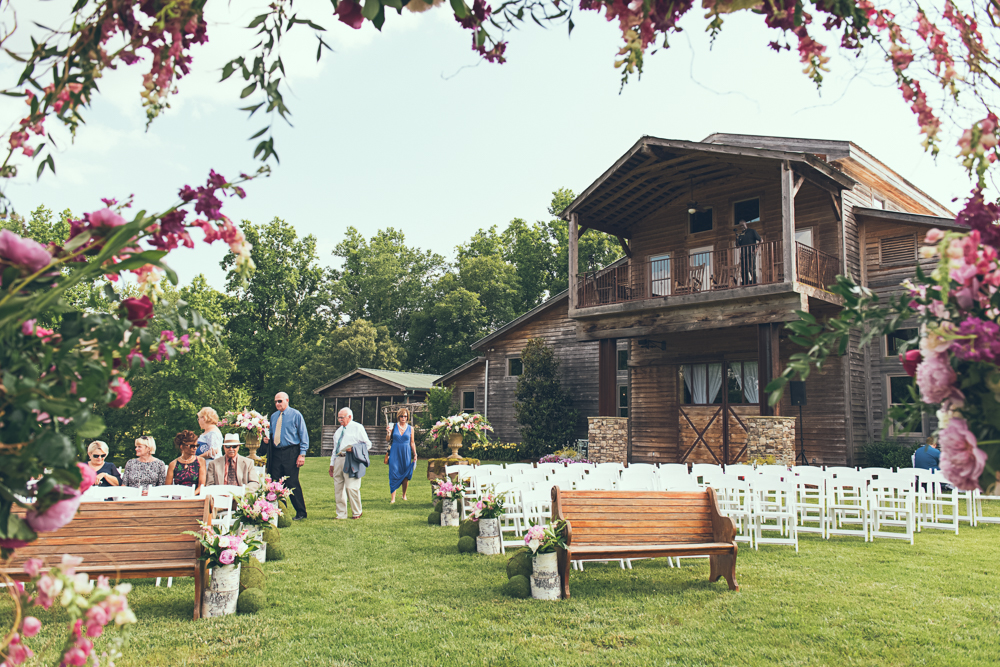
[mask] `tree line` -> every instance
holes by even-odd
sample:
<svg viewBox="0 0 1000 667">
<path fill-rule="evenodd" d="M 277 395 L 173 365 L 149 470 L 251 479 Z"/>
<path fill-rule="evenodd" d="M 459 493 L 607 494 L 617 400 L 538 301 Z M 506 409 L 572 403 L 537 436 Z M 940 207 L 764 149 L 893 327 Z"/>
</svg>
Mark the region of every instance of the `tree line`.
<svg viewBox="0 0 1000 667">
<path fill-rule="evenodd" d="M 564 188 L 554 191 L 548 210 L 553 219 L 531 223 L 517 217 L 500 230 L 497 225 L 475 231 L 467 241 L 457 246 L 454 261 L 408 244 L 403 230 L 388 227 L 367 238 L 351 225 L 333 251 L 335 269 L 323 266 L 314 235 L 299 236 L 292 225 L 278 217 L 268 222 L 243 220 L 240 226 L 251 244 L 256 271 L 244 284 L 233 271 L 236 257 L 229 252 L 220 263 L 227 272 L 224 290 L 213 288 L 201 274 L 184 286 L 163 285 L 163 299 L 186 302 L 217 326 L 217 335 L 192 340 L 189 352 L 174 359 L 149 363 L 133 381 L 133 397 L 125 407 L 99 409 L 108 427 L 103 437 L 116 459 L 130 458 L 133 440 L 144 433 L 156 438 L 159 458 L 173 458 L 173 435 L 184 429 L 197 430 L 196 411 L 210 405 L 222 415 L 227 410 L 248 408 L 269 413 L 276 392 L 287 391 L 292 406 L 302 411 L 310 430 L 311 453 L 319 453 L 322 401 L 312 390 L 358 367 L 442 374 L 474 357 L 470 344 L 568 287 L 568 224 L 557 217 L 574 199 L 574 192 Z M 14 216 L 2 221 L 3 227 L 43 243 L 65 241 L 69 230 L 69 210 L 57 215 L 42 205 L 25 218 Z M 599 268 L 621 257 L 621 248 L 614 238 L 591 229 L 580 237 L 580 272 Z M 82 288 L 70 299 L 76 308 L 108 311 L 107 288 L 126 293 L 135 286 L 109 283 Z"/>
</svg>

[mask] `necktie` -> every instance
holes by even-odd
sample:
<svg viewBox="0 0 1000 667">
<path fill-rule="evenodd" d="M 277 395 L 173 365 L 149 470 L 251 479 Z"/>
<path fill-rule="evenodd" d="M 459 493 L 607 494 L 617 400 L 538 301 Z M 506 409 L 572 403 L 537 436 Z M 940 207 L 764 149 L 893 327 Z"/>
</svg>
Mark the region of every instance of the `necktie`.
<svg viewBox="0 0 1000 667">
<path fill-rule="evenodd" d="M 276 446 L 280 446 L 281 442 L 281 433 L 283 416 L 283 412 L 279 412 L 279 417 L 276 423 L 275 431 L 275 435 L 274 442 Z"/>
<path fill-rule="evenodd" d="M 346 433 L 346 427 L 342 427 L 340 436 L 337 442 L 336 450 L 334 455 L 339 455 L 341 447 L 342 442 Z"/>
<path fill-rule="evenodd" d="M 237 465 L 237 459 L 231 459 L 233 460 L 226 459 L 227 475 L 227 484 L 232 485 L 237 485 L 237 477 L 236 473 Z"/>
</svg>

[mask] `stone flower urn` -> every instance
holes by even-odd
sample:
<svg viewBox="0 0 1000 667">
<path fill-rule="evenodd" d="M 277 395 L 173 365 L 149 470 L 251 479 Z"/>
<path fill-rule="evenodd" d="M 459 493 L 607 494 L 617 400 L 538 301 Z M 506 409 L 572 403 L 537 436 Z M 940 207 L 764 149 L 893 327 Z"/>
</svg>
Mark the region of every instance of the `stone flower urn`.
<svg viewBox="0 0 1000 667">
<path fill-rule="evenodd" d="M 260 445 L 260 435 L 255 429 L 247 432 L 246 442 L 248 453 L 248 458 L 256 462 L 258 458 L 256 453 Z"/>
<path fill-rule="evenodd" d="M 203 593 L 202 606 L 202 617 L 214 617 L 235 614 L 237 602 L 239 595 L 239 588 L 241 565 L 236 564 L 219 567 L 212 570 L 210 585 Z"/>
<path fill-rule="evenodd" d="M 463 458 L 458 453 L 462 446 L 463 437 L 463 433 L 449 433 L 449 441 L 448 445 L 452 452 L 448 459 L 459 459 Z"/>
<path fill-rule="evenodd" d="M 530 580 L 530 585 L 532 598 L 540 600 L 560 600 L 560 579 L 558 571 L 558 553 L 552 553 L 536 554 L 533 559 L 533 570 Z"/>
</svg>

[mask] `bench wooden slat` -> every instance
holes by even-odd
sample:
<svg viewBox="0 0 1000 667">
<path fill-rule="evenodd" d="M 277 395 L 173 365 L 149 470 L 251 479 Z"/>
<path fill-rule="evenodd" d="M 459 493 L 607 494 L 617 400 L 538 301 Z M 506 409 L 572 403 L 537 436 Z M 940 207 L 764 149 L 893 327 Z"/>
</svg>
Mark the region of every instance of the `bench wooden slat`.
<svg viewBox="0 0 1000 667">
<path fill-rule="evenodd" d="M 83 503 L 80 510 L 71 522 L 52 533 L 40 535 L 39 539 L 25 547 L 15 550 L 13 557 L 0 571 L 21 582 L 28 579 L 23 570 L 23 564 L 28 558 L 43 557 L 52 566 L 66 553 L 83 557 L 79 571 L 95 576 L 105 574 L 115 578 L 136 578 L 193 576 L 195 580 L 194 618 L 199 619 L 204 580 L 204 565 L 199 559 L 202 549 L 196 537 L 181 534 L 186 530 L 199 531 L 199 521 L 208 523 L 212 520 L 213 497 L 163 501 L 118 501 Z M 14 510 L 23 515 L 23 507 Z"/>
<path fill-rule="evenodd" d="M 565 521 L 566 549 L 559 549 L 559 565 L 563 598 L 570 597 L 568 582 L 570 561 L 580 559 L 611 559 L 708 555 L 711 565 L 710 582 L 725 576 L 731 590 L 739 590 L 735 578 L 735 563 L 737 552 L 735 525 L 731 519 L 720 514 L 713 489 L 696 492 L 568 491 L 557 487 L 552 490 L 552 519 Z"/>
</svg>

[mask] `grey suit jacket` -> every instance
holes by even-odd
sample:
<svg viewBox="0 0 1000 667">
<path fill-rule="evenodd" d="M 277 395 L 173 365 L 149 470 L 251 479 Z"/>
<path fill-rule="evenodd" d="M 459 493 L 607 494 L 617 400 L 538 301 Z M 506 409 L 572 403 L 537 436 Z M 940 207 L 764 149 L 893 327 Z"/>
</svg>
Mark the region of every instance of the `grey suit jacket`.
<svg viewBox="0 0 1000 667">
<path fill-rule="evenodd" d="M 237 483 L 246 486 L 247 491 L 256 491 L 260 484 L 259 476 L 251 459 L 241 456 L 237 456 Z M 208 465 L 206 480 L 206 485 L 225 485 L 225 456 L 212 460 Z"/>
</svg>

